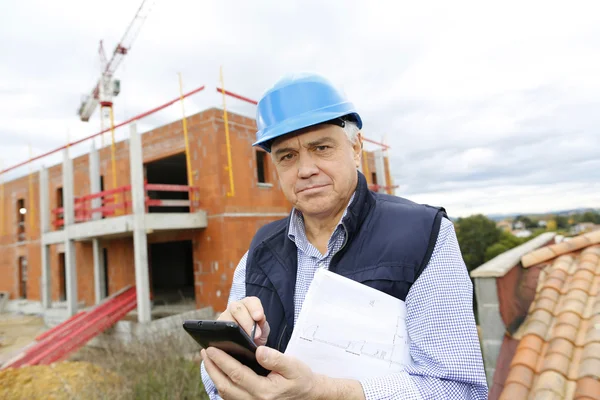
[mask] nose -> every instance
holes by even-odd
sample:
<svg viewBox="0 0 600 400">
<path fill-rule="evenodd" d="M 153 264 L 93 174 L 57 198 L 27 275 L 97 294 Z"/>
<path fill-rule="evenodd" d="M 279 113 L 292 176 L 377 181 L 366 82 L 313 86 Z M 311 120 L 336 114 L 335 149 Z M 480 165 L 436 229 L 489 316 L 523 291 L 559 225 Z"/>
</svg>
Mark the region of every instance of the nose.
<svg viewBox="0 0 600 400">
<path fill-rule="evenodd" d="M 301 152 L 298 156 L 298 177 L 304 179 L 310 178 L 312 176 L 318 174 L 319 170 L 316 164 L 314 159 L 312 158 L 308 152 Z"/>
</svg>

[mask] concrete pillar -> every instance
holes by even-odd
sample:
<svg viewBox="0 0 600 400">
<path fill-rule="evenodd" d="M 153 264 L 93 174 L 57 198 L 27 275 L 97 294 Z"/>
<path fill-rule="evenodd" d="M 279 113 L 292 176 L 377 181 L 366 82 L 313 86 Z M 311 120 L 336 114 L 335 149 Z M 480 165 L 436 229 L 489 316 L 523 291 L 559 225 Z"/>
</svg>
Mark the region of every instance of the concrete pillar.
<svg viewBox="0 0 600 400">
<path fill-rule="evenodd" d="M 144 183 L 143 156 L 141 138 L 137 131 L 135 123 L 130 123 L 130 171 L 132 206 L 134 223 L 133 230 L 134 252 L 136 285 L 138 320 L 141 323 L 151 321 L 150 296 L 148 259 L 146 229 L 145 228 L 145 196 Z"/>
<path fill-rule="evenodd" d="M 104 274 L 103 261 L 103 257 L 100 240 L 96 238 L 92 240 L 93 256 L 94 278 L 95 304 L 97 304 L 101 302 L 104 297 L 104 293 L 103 289 L 107 278 Z M 89 157 L 89 168 L 90 190 L 90 194 L 99 193 L 101 188 L 100 164 L 99 155 L 94 142 L 92 142 Z M 95 209 L 100 207 L 102 203 L 101 198 L 96 198 L 91 201 L 91 208 Z M 92 214 L 92 220 L 99 220 L 102 216 L 102 212 L 96 212 Z"/>
<path fill-rule="evenodd" d="M 44 243 L 43 236 L 50 231 L 50 215 L 49 194 L 48 171 L 45 167 L 41 168 L 39 176 L 40 182 L 40 224 L 42 240 L 41 241 L 41 267 L 42 271 L 41 290 L 41 297 L 43 308 L 47 309 L 51 307 L 51 278 L 50 261 L 49 246 Z"/>
<path fill-rule="evenodd" d="M 75 223 L 74 210 L 74 185 L 73 162 L 69 155 L 68 148 L 63 151 L 64 162 L 63 160 L 63 198 L 65 233 L 65 242 L 64 240 L 65 254 L 66 284 L 66 292 L 68 315 L 73 316 L 77 311 L 77 275 L 75 257 L 75 243 L 70 237 L 70 227 Z"/>
<path fill-rule="evenodd" d="M 384 186 L 387 186 L 387 181 L 386 177 L 383 150 L 379 149 L 374 152 L 377 182 L 380 187 L 377 192 L 383 193 L 386 191 Z"/>
<path fill-rule="evenodd" d="M 475 280 L 475 289 L 477 301 L 477 305 L 482 337 L 482 353 L 488 385 L 490 388 L 492 384 L 492 379 L 496 369 L 496 365 L 503 339 L 506 330 L 500 314 L 497 286 L 495 277 L 477 277 Z"/>
</svg>

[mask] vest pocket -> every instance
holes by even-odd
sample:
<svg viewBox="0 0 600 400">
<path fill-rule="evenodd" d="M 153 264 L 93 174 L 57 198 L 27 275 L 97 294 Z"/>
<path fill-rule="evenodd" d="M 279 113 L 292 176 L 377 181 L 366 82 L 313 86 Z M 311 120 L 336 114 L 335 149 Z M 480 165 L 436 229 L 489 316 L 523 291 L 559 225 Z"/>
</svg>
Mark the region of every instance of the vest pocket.
<svg viewBox="0 0 600 400">
<path fill-rule="evenodd" d="M 259 288 L 268 290 L 272 292 L 276 291 L 274 286 L 265 274 L 261 273 L 254 273 L 247 277 L 246 282 L 246 286 L 250 285 Z"/>
<path fill-rule="evenodd" d="M 344 274 L 344 276 L 400 299 L 404 301 L 414 280 L 415 272 L 416 267 L 412 266 L 404 265 L 392 262 L 383 262 L 375 266 L 370 266 L 348 274 Z"/>
</svg>

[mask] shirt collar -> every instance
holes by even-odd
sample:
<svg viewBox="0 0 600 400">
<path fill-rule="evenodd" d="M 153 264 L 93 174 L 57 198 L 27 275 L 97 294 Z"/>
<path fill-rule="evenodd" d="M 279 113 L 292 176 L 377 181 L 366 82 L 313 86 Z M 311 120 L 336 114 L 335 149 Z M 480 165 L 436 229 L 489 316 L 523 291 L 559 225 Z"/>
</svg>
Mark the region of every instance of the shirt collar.
<svg viewBox="0 0 600 400">
<path fill-rule="evenodd" d="M 294 207 L 291 212 L 290 221 L 288 231 L 288 238 L 292 241 L 299 247 L 303 249 L 307 243 L 304 221 L 303 217 L 302 212 Z M 342 225 L 343 220 L 347 214 L 349 209 L 349 205 L 353 202 L 356 192 L 354 192 L 351 197 L 345 209 L 343 214 L 340 219 L 332 236 Z"/>
</svg>

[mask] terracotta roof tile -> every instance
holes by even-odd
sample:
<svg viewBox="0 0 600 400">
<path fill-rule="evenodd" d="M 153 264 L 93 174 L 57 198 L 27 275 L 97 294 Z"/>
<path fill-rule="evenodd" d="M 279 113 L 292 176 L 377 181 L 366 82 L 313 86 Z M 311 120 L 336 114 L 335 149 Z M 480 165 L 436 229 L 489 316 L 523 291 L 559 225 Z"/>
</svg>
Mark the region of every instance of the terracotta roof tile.
<svg viewBox="0 0 600 400">
<path fill-rule="evenodd" d="M 557 291 L 559 293 L 561 293 L 563 284 L 564 284 L 564 281 L 556 278 L 550 278 L 546 280 L 542 286 L 542 290 L 545 288 L 550 288 Z"/>
<path fill-rule="evenodd" d="M 576 344 L 576 341 L 578 332 L 577 328 L 571 325 L 565 324 L 559 324 L 555 326 L 555 327 L 552 333 L 552 337 L 559 337 L 568 340 L 574 344 Z"/>
<path fill-rule="evenodd" d="M 526 348 L 530 349 L 539 354 L 541 353 L 542 346 L 544 342 L 538 335 L 530 334 L 523 337 L 518 346 L 517 351 L 521 349 Z"/>
<path fill-rule="evenodd" d="M 594 314 L 595 298 L 591 296 L 589 296 L 588 301 L 583 313 L 582 314 L 582 318 L 588 320 L 592 318 Z"/>
<path fill-rule="evenodd" d="M 539 298 L 535 303 L 535 305 L 532 311 L 540 309 L 548 312 L 552 314 L 556 307 L 557 302 L 549 298 Z"/>
<path fill-rule="evenodd" d="M 584 346 L 582 355 L 582 359 L 593 358 L 599 358 L 600 360 L 600 342 L 589 342 Z"/>
<path fill-rule="evenodd" d="M 588 341 L 586 340 L 586 336 L 588 331 L 589 323 L 590 321 L 582 318 L 578 330 L 578 332 L 575 344 L 577 347 L 582 348 Z"/>
<path fill-rule="evenodd" d="M 566 357 L 570 360 L 573 356 L 574 344 L 571 342 L 561 337 L 555 337 L 549 344 L 547 352 L 549 354 L 555 353 L 564 355 Z"/>
<path fill-rule="evenodd" d="M 581 269 L 581 266 L 573 275 L 573 279 L 576 280 L 581 279 L 583 280 L 591 283 L 592 279 L 595 277 L 595 273 L 596 272 L 585 269 Z"/>
<path fill-rule="evenodd" d="M 567 380 L 566 377 L 559 373 L 554 371 L 543 371 L 539 376 L 539 378 L 532 389 L 534 395 L 538 395 L 539 392 L 550 391 L 564 398 L 565 392 L 565 388 Z"/>
<path fill-rule="evenodd" d="M 570 267 L 573 261 L 574 261 L 574 257 L 570 255 L 563 255 L 556 258 L 553 263 L 553 269 L 556 270 L 560 270 L 565 272 L 567 274 L 570 269 Z"/>
<path fill-rule="evenodd" d="M 572 313 L 574 312 L 565 311 L 560 314 L 557 319 L 557 324 L 566 324 L 571 325 L 577 328 L 580 326 L 581 319 L 581 315 L 580 314 Z"/>
<path fill-rule="evenodd" d="M 500 399 L 591 399 L 600 400 L 600 244 L 600 230 L 589 234 L 581 235 L 566 242 L 541 248 L 523 257 L 521 262 L 524 267 L 535 264 L 543 268 L 539 275 L 535 295 L 523 324 L 518 329 L 522 338 L 515 352 L 504 388 L 501 394 Z M 542 266 L 546 261 L 548 266 Z"/>
<path fill-rule="evenodd" d="M 505 385 L 511 383 L 517 383 L 529 389 L 531 389 L 533 381 L 534 375 L 534 371 L 527 367 L 523 365 L 517 365 L 513 368 L 512 368 L 505 382 Z"/>
<path fill-rule="evenodd" d="M 579 315 L 582 315 L 585 309 L 587 301 L 581 301 L 583 300 L 587 300 L 587 297 L 585 293 L 577 290 L 575 291 L 569 292 L 569 294 L 574 293 L 569 298 L 565 298 L 565 300 L 560 307 L 557 312 L 558 316 L 564 312 L 573 312 Z M 583 295 L 579 295 L 575 293 L 583 293 Z"/>
<path fill-rule="evenodd" d="M 535 400 L 563 400 L 564 396 L 558 394 L 550 390 L 541 390 L 537 392 L 536 392 L 534 396 L 529 398 Z"/>
<path fill-rule="evenodd" d="M 589 294 L 589 290 L 591 286 L 593 276 L 588 279 L 574 278 L 574 279 L 570 281 L 568 286 L 567 291 L 576 290 L 580 290 Z M 578 272 L 583 272 L 588 273 L 588 271 L 580 271 Z"/>
<path fill-rule="evenodd" d="M 569 357 L 559 353 L 552 353 L 554 354 L 549 354 L 544 358 L 540 368 L 540 372 L 551 371 L 559 372 L 562 376 L 567 377 L 569 370 L 571 361 Z"/>
<path fill-rule="evenodd" d="M 597 296 L 597 297 L 593 304 L 592 309 L 592 315 L 599 315 L 600 313 L 600 296 Z"/>
<path fill-rule="evenodd" d="M 572 381 L 576 381 L 578 379 L 580 363 L 581 363 L 581 358 L 583 350 L 581 347 L 575 347 L 573 355 L 571 365 L 568 375 L 568 379 Z"/>
<path fill-rule="evenodd" d="M 511 363 L 511 370 L 515 366 L 521 365 L 526 367 L 534 371 L 536 370 L 536 365 L 538 361 L 538 353 L 530 349 L 523 349 L 516 352 L 515 356 Z"/>
<path fill-rule="evenodd" d="M 521 259 L 521 264 L 525 267 L 531 266 L 553 258 L 558 255 L 550 248 L 553 246 L 547 246 L 536 250 L 525 255 Z"/>
<path fill-rule="evenodd" d="M 589 295 L 592 297 L 597 297 L 600 291 L 600 276 L 596 276 L 590 288 Z"/>
<path fill-rule="evenodd" d="M 574 394 L 574 399 L 579 400 L 585 400 L 589 399 L 596 400 L 600 400 L 600 381 L 590 377 L 584 377 L 586 378 L 579 379 L 576 384 L 576 390 Z"/>
<path fill-rule="evenodd" d="M 541 290 L 540 291 L 538 295 L 538 300 L 545 299 L 549 299 L 553 301 L 555 303 L 557 303 L 559 298 L 560 294 L 559 292 L 553 289 L 549 288 L 545 288 Z M 600 284 L 600 279 L 598 283 Z"/>
<path fill-rule="evenodd" d="M 531 320 L 524 323 L 526 324 L 524 328 L 523 335 L 533 334 L 538 336 L 545 341 L 547 334 L 549 330 L 549 326 L 543 323 L 538 320 Z"/>
<path fill-rule="evenodd" d="M 553 267 L 549 273 L 548 278 L 556 278 L 564 282 L 567 278 L 569 274 L 568 275 L 568 271 L 563 270 L 559 269 L 554 269 Z"/>
<path fill-rule="evenodd" d="M 518 383 L 508 383 L 504 388 L 500 397 L 499 396 L 499 400 L 509 400 L 522 399 L 526 399 L 530 389 Z"/>
<path fill-rule="evenodd" d="M 565 393 L 565 399 L 569 399 L 573 398 L 576 388 L 577 383 L 574 381 L 568 380 L 570 381 L 567 381 Z"/>
<path fill-rule="evenodd" d="M 556 244 L 540 248 L 525 255 L 521 258 L 521 263 L 525 268 L 551 259 L 566 253 L 574 251 L 600 242 L 600 230 L 578 236 L 566 241 Z"/>
<path fill-rule="evenodd" d="M 585 340 L 584 338 L 585 343 L 596 342 L 600 342 L 600 324 L 596 323 L 595 326 L 592 324 L 590 324 L 585 335 Z"/>
<path fill-rule="evenodd" d="M 582 359 L 579 370 L 578 378 L 588 377 L 592 377 L 596 379 L 600 379 L 600 358 L 592 358 Z"/>
<path fill-rule="evenodd" d="M 531 313 L 530 316 L 531 320 L 536 320 L 542 323 L 547 326 L 550 326 L 553 317 L 552 313 L 544 309 L 537 309 Z"/>
</svg>

